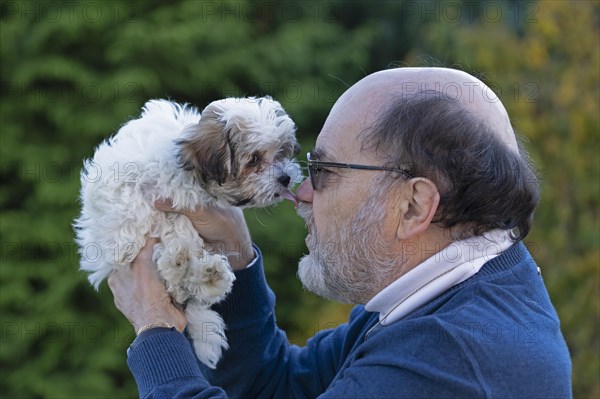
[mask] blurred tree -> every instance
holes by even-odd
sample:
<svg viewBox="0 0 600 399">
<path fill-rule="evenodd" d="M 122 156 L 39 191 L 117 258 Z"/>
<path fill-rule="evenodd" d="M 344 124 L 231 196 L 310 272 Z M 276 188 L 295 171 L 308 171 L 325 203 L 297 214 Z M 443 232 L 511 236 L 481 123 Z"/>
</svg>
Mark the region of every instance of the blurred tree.
<svg viewBox="0 0 600 399">
<path fill-rule="evenodd" d="M 598 378 L 598 235 L 598 63 L 598 4 L 594 2 L 402 1 L 344 1 L 312 2 L 256 0 L 204 1 L 9 1 L 0 3 L 0 210 L 0 307 L 1 311 L 0 392 L 9 397 L 53 398 L 135 397 L 136 386 L 125 364 L 125 351 L 134 336 L 130 326 L 116 310 L 106 285 L 96 294 L 78 271 L 78 258 L 70 225 L 78 211 L 79 170 L 83 159 L 92 155 L 94 146 L 116 131 L 123 122 L 138 115 L 141 106 L 148 98 L 165 97 L 202 106 L 225 96 L 270 95 L 281 102 L 299 126 L 298 137 L 305 150 L 310 148 L 332 104 L 346 88 L 366 74 L 390 66 L 437 63 L 482 72 L 481 77 L 500 94 L 518 130 L 528 138 L 530 150 L 543 172 L 543 200 L 528 244 L 539 261 L 574 358 L 574 389 L 577 397 L 600 397 Z M 302 223 L 288 203 L 273 208 L 245 212 L 254 238 L 265 254 L 268 279 L 278 296 L 277 317 L 292 342 L 301 343 L 316 331 L 345 321 L 349 307 L 325 302 L 304 291 L 295 277 L 298 259 L 305 250 Z"/>
<path fill-rule="evenodd" d="M 332 19 L 326 6 L 293 2 L 245 1 L 96 2 L 13 1 L 0 3 L 1 109 L 2 130 L 0 153 L 2 265 L 0 272 L 0 305 L 2 310 L 1 367 L 0 391 L 9 397 L 135 397 L 136 386 L 125 364 L 125 350 L 133 338 L 131 327 L 115 309 L 106 285 L 96 294 L 78 270 L 78 257 L 70 224 L 78 212 L 79 171 L 84 157 L 90 157 L 96 144 L 116 131 L 124 121 L 139 114 L 141 106 L 148 98 L 165 97 L 203 107 L 210 101 L 227 96 L 270 95 L 282 102 L 299 126 L 298 139 L 307 146 L 312 143 L 329 108 L 347 84 L 361 77 L 368 60 L 372 29 L 368 26 L 347 31 Z M 304 292 L 295 278 L 296 262 L 304 249 L 302 224 L 291 206 L 282 205 L 267 211 L 250 211 L 248 217 L 256 242 L 266 251 L 269 278 L 279 295 L 278 318 L 294 340 L 304 340 L 308 329 L 318 329 L 330 318 L 320 310 L 322 301 Z M 332 322 L 340 321 L 335 307 Z"/>
<path fill-rule="evenodd" d="M 591 1 L 566 2 L 545 1 L 507 3 L 483 2 L 479 5 L 484 11 L 471 21 L 462 20 L 455 24 L 434 24 L 423 30 L 419 44 L 406 59 L 421 64 L 425 57 L 432 57 L 479 75 L 502 99 L 516 129 L 526 140 L 526 146 L 539 167 L 542 177 L 542 198 L 531 234 L 526 238 L 526 242 L 540 266 L 554 304 L 562 322 L 562 328 L 573 358 L 573 388 L 575 397 L 600 397 L 600 296 L 600 249 L 599 203 L 600 199 L 599 157 L 600 97 L 600 3 Z"/>
</svg>

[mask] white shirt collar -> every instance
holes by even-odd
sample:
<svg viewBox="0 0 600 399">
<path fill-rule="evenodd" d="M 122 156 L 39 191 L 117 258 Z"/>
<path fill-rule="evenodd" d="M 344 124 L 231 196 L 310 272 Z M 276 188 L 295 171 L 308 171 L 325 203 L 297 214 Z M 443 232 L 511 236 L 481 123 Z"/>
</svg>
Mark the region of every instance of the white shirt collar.
<svg viewBox="0 0 600 399">
<path fill-rule="evenodd" d="M 511 246 L 514 242 L 510 239 L 508 230 L 493 230 L 483 235 L 452 243 L 405 274 L 389 285 L 372 298 L 364 307 L 367 311 L 380 313 L 380 324 L 387 325 L 402 318 L 411 312 L 435 298 L 452 287 L 464 281 L 478 272 L 483 265 Z"/>
</svg>

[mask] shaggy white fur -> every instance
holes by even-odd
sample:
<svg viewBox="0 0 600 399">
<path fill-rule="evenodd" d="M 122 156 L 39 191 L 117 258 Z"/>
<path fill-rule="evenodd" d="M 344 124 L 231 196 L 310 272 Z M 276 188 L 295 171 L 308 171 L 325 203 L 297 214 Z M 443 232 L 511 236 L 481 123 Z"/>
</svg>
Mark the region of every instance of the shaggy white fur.
<svg viewBox="0 0 600 399">
<path fill-rule="evenodd" d="M 177 210 L 192 209 L 210 204 L 218 206 L 267 206 L 284 198 L 293 199 L 287 185 L 301 181 L 300 167 L 291 159 L 297 154 L 294 124 L 278 102 L 269 97 L 259 98 L 230 98 L 213 102 L 200 115 L 196 108 L 163 100 L 152 100 L 145 104 L 141 117 L 123 125 L 116 135 L 100 144 L 92 159 L 85 161 L 81 179 L 81 214 L 74 225 L 81 256 L 81 269 L 90 273 L 89 281 L 96 288 L 115 269 L 128 266 L 145 243 L 147 237 L 158 237 L 161 241 L 154 247 L 154 258 L 168 291 L 176 302 L 185 306 L 189 334 L 193 341 L 197 356 L 207 366 L 214 368 L 227 346 L 223 320 L 209 306 L 222 300 L 231 289 L 234 277 L 225 254 L 210 254 L 188 218 L 178 213 L 167 213 L 157 210 L 153 204 L 158 199 L 170 199 Z"/>
</svg>

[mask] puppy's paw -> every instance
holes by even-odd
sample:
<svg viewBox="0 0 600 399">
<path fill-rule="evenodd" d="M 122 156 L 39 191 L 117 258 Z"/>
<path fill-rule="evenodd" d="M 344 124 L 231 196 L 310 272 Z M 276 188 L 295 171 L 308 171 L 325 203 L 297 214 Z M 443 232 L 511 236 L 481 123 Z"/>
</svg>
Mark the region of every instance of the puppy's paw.
<svg viewBox="0 0 600 399">
<path fill-rule="evenodd" d="M 187 282 L 189 289 L 192 293 L 192 296 L 196 297 L 208 304 L 212 304 L 221 301 L 231 289 L 235 276 L 232 272 L 226 257 L 219 255 L 212 255 L 205 252 L 203 257 L 199 259 L 192 259 L 191 273 Z"/>
<path fill-rule="evenodd" d="M 217 313 L 209 309 L 196 299 L 192 299 L 188 304 L 186 310 L 186 314 L 188 321 L 188 333 L 193 342 L 196 354 L 201 362 L 213 369 L 216 367 L 217 363 L 221 357 L 222 351 L 228 349 L 228 346 L 224 331 L 225 327 L 222 319 Z"/>
</svg>

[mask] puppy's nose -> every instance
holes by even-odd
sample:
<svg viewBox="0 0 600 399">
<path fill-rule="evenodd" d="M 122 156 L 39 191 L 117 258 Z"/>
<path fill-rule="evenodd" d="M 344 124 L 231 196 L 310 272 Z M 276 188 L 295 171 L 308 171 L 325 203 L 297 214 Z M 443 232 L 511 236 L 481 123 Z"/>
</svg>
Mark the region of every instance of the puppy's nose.
<svg viewBox="0 0 600 399">
<path fill-rule="evenodd" d="M 291 179 L 289 175 L 285 174 L 278 178 L 278 182 L 282 184 L 285 188 L 286 187 L 289 185 Z"/>
</svg>

